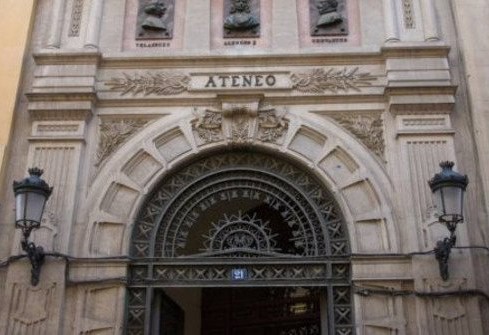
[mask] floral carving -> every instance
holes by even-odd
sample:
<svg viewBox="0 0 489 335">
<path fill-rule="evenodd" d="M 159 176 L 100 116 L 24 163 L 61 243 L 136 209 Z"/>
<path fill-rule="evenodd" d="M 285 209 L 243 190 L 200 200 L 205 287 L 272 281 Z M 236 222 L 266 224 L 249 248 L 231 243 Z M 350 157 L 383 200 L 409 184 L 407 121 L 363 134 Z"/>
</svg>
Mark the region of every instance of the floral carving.
<svg viewBox="0 0 489 335">
<path fill-rule="evenodd" d="M 280 138 L 284 134 L 288 128 L 288 120 L 286 120 L 284 116 L 285 112 L 279 115 L 277 113 L 275 109 L 268 110 L 263 110 L 259 112 L 258 119 L 258 130 L 259 134 L 258 137 L 261 141 L 266 142 L 274 142 Z"/>
<path fill-rule="evenodd" d="M 134 96 L 140 94 L 142 94 L 146 96 L 151 94 L 160 95 L 173 95 L 181 93 L 189 89 L 190 77 L 182 74 L 174 74 L 161 72 L 157 73 L 149 73 L 149 72 L 144 75 L 136 74 L 131 76 L 125 73 L 123 78 L 113 78 L 109 81 L 105 83 L 107 86 L 111 86 L 111 90 L 116 91 L 120 91 L 122 96 L 130 93 Z"/>
<path fill-rule="evenodd" d="M 317 68 L 309 72 L 292 74 L 291 79 L 293 84 L 293 88 L 301 92 L 310 93 L 323 93 L 327 91 L 334 93 L 338 93 L 340 90 L 345 92 L 351 90 L 360 91 L 360 87 L 367 87 L 372 85 L 372 81 L 376 80 L 376 77 L 367 72 L 363 73 L 359 72 L 359 68 L 357 67 L 350 70 L 346 68 L 339 70 L 332 68 L 326 71 L 325 69 Z"/>
<path fill-rule="evenodd" d="M 71 25 L 68 36 L 73 37 L 79 36 L 81 24 L 82 16 L 83 12 L 84 0 L 75 0 L 73 3 L 72 7 L 71 20 Z"/>
<path fill-rule="evenodd" d="M 202 112 L 198 112 L 195 108 L 194 113 L 197 119 L 192 125 L 193 129 L 197 132 L 198 135 L 204 142 L 209 143 L 219 141 L 222 139 L 222 113 L 218 111 L 206 110 Z"/>
<path fill-rule="evenodd" d="M 383 135 L 383 122 L 379 115 L 373 115 L 357 114 L 355 115 L 339 116 L 335 115 L 331 117 L 343 127 L 354 135 L 366 146 L 378 156 L 383 159 L 385 150 Z"/>
<path fill-rule="evenodd" d="M 207 109 L 201 112 L 193 111 L 196 118 L 192 123 L 192 127 L 203 141 L 207 143 L 217 142 L 224 138 L 224 130 L 223 121 L 226 120 L 230 131 L 229 137 L 236 143 L 243 143 L 250 139 L 250 129 L 257 129 L 257 137 L 260 141 L 267 142 L 275 142 L 285 133 L 288 128 L 288 120 L 284 117 L 285 112 L 278 114 L 275 108 L 263 109 L 253 111 L 246 108 L 235 107 L 234 109 L 228 110 L 213 110 Z"/>
<path fill-rule="evenodd" d="M 148 120 L 134 120 L 121 119 L 117 120 L 105 122 L 100 125 L 100 136 L 97 154 L 97 166 L 101 164 L 108 156 L 118 148 L 132 135 L 138 130 L 149 122 Z"/>
</svg>

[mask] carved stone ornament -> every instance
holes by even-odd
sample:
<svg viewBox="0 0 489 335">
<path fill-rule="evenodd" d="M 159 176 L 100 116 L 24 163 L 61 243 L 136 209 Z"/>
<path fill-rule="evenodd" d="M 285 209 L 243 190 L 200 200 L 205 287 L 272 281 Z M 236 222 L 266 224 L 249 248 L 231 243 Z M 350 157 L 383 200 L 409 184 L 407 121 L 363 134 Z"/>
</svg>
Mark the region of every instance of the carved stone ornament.
<svg viewBox="0 0 489 335">
<path fill-rule="evenodd" d="M 360 140 L 363 144 L 379 157 L 383 159 L 384 157 L 384 152 L 385 148 L 383 136 L 383 122 L 379 113 L 378 115 L 360 114 L 349 114 L 347 115 L 330 115 L 334 120 Z"/>
<path fill-rule="evenodd" d="M 277 142 L 287 131 L 289 122 L 285 117 L 286 111 L 280 113 L 274 108 L 261 109 L 253 111 L 244 107 L 234 106 L 229 109 L 219 110 L 213 110 L 207 109 L 200 112 L 195 109 L 194 113 L 197 118 L 193 121 L 192 126 L 197 133 L 200 139 L 207 143 L 217 142 L 226 138 L 230 139 L 234 143 L 245 143 L 254 137 L 252 133 L 256 128 L 256 138 L 263 142 Z"/>
<path fill-rule="evenodd" d="M 360 91 L 362 87 L 368 87 L 372 85 L 372 82 L 376 80 L 376 77 L 367 72 L 359 72 L 359 68 L 356 67 L 352 69 L 345 68 L 341 70 L 337 70 L 334 68 L 327 70 L 320 68 L 314 69 L 308 72 L 291 74 L 292 87 L 300 92 L 309 93 L 324 93 L 327 91 L 334 93 L 338 93 L 338 91 L 344 91 L 346 92 L 351 90 Z"/>
<path fill-rule="evenodd" d="M 161 72 L 153 73 L 149 72 L 143 75 L 139 74 L 129 75 L 125 73 L 123 78 L 113 78 L 104 85 L 111 86 L 111 90 L 121 92 L 121 96 L 131 93 L 133 97 L 141 93 L 145 96 L 152 94 L 159 95 L 176 95 L 188 90 L 190 81 L 190 77 L 185 75 Z"/>
<path fill-rule="evenodd" d="M 101 123 L 100 128 L 100 136 L 97 154 L 96 163 L 95 165 L 98 166 L 112 153 L 116 151 L 128 138 L 141 128 L 147 124 L 150 120 L 136 120 L 121 119 L 117 120 L 112 120 Z"/>
<path fill-rule="evenodd" d="M 224 16 L 223 25 L 225 38 L 239 38 L 260 37 L 260 0 L 225 0 L 224 7 Z"/>
<path fill-rule="evenodd" d="M 193 124 L 193 129 L 197 132 L 199 137 L 206 143 L 216 142 L 222 140 L 222 113 L 218 111 L 207 110 L 200 112 L 196 109 L 194 109 L 194 113 L 196 120 Z"/>
<path fill-rule="evenodd" d="M 344 35 L 348 35 L 348 25 L 346 0 L 310 0 L 310 20 L 311 24 L 310 26 L 311 36 L 323 36 Z"/>
<path fill-rule="evenodd" d="M 79 36 L 84 4 L 84 0 L 74 0 L 72 6 L 71 20 L 71 24 L 68 36 L 72 37 L 76 37 Z"/>
<path fill-rule="evenodd" d="M 138 24 L 136 32 L 136 39 L 140 40 L 149 39 L 171 39 L 173 34 L 174 12 L 174 0 L 140 0 L 139 3 L 138 20 Z"/>
</svg>

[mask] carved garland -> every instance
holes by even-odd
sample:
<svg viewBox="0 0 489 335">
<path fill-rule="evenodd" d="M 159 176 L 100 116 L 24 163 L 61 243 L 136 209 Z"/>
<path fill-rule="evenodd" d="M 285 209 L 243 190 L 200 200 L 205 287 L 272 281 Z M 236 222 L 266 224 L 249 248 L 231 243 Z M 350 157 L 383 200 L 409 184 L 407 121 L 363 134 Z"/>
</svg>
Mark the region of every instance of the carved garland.
<svg viewBox="0 0 489 335">
<path fill-rule="evenodd" d="M 324 93 L 327 91 L 334 93 L 338 93 L 338 91 L 347 91 L 351 90 L 358 91 L 363 87 L 368 87 L 372 85 L 372 82 L 376 80 L 376 77 L 367 72 L 362 73 L 357 71 L 360 69 L 357 67 L 349 70 L 346 68 L 339 70 L 332 68 L 326 71 L 325 69 L 319 68 L 314 69 L 308 72 L 291 74 L 291 80 L 293 84 L 293 88 L 305 93 Z"/>
<path fill-rule="evenodd" d="M 160 72 L 160 73 L 149 73 L 142 75 L 141 74 L 129 75 L 123 72 L 124 78 L 113 78 L 104 85 L 111 86 L 111 91 L 117 91 L 121 92 L 121 96 L 131 93 L 134 96 L 141 94 L 145 96 L 152 94 L 159 95 L 176 95 L 188 90 L 190 81 L 190 77 L 186 75 Z"/>
</svg>

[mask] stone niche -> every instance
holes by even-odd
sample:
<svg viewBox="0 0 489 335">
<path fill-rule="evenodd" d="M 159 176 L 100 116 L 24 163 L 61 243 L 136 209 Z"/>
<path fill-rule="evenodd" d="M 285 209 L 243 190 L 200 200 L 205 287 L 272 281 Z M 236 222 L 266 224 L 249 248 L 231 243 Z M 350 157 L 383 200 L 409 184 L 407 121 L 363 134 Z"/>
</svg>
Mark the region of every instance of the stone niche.
<svg viewBox="0 0 489 335">
<path fill-rule="evenodd" d="M 310 32 L 311 36 L 331 36 L 348 35 L 348 14 L 346 0 L 309 0 L 310 26 Z"/>
<path fill-rule="evenodd" d="M 175 7 L 174 0 L 139 0 L 139 5 L 137 21 L 136 36 L 136 40 L 163 39 L 172 39 L 173 35 L 174 17 Z"/>
<path fill-rule="evenodd" d="M 260 0 L 224 0 L 223 23 L 224 38 L 251 38 L 260 37 L 261 24 L 260 19 Z"/>
</svg>

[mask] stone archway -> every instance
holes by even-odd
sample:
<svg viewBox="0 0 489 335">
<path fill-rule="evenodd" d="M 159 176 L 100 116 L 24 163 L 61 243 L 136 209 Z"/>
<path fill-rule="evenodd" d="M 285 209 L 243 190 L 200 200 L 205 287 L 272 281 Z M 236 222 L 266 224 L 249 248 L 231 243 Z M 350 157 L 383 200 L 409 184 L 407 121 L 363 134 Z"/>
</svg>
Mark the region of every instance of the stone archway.
<svg viewBox="0 0 489 335">
<path fill-rule="evenodd" d="M 134 261 L 130 264 L 126 326 L 127 334 L 139 334 L 150 333 L 150 310 L 154 289 L 159 287 L 256 286 L 309 286 L 324 287 L 327 293 L 328 330 L 330 334 L 353 334 L 353 317 L 349 255 L 350 247 L 343 215 L 332 194 L 324 187 L 322 182 L 305 168 L 278 156 L 255 151 L 236 149 L 231 152 L 218 152 L 174 168 L 153 190 L 139 211 L 132 233 L 129 251 Z"/>
</svg>

